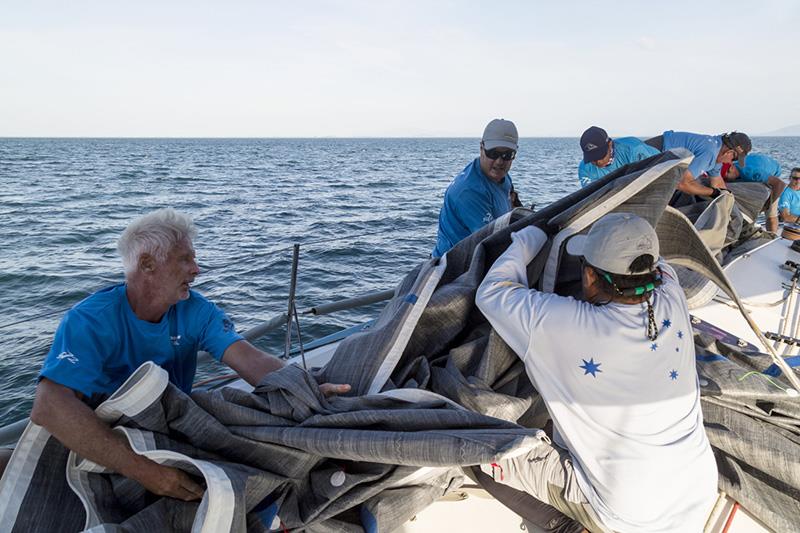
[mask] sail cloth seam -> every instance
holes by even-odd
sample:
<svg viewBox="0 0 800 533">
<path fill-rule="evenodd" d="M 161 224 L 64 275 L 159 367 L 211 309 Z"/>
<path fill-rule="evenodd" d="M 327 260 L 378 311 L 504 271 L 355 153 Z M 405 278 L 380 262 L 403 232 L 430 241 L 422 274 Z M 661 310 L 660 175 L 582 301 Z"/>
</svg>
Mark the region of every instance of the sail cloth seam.
<svg viewBox="0 0 800 533">
<path fill-rule="evenodd" d="M 39 460 L 44 448 L 51 436 L 49 432 L 41 426 L 29 422 L 19 440 L 0 483 L 0 531 L 11 531 L 17 519 L 19 511 L 27 493 Z M 17 457 L 21 458 L 19 465 L 17 463 Z"/>
<path fill-rule="evenodd" d="M 124 415 L 134 416 L 140 413 L 165 391 L 168 380 L 167 371 L 149 361 L 141 365 L 122 385 L 118 390 L 95 410 L 98 417 L 108 423 L 113 423 Z M 65 476 L 68 484 L 84 506 L 86 516 L 84 529 L 91 530 L 105 531 L 100 518 L 88 479 L 89 473 L 99 473 L 108 471 L 106 468 L 87 459 L 83 459 L 71 450 L 67 460 Z M 145 444 L 140 437 L 135 444 L 124 429 L 115 429 L 124 433 L 134 451 Z M 152 437 L 148 443 L 155 445 Z"/>
<path fill-rule="evenodd" d="M 396 481 L 387 487 L 387 489 L 406 486 L 419 483 L 428 478 L 431 478 L 436 476 L 447 470 L 450 467 L 421 467 L 407 476 Z"/>
<path fill-rule="evenodd" d="M 173 451 L 156 449 L 148 450 L 141 447 L 148 440 L 145 434 L 138 437 L 129 434 L 129 428 L 121 428 L 135 452 L 150 459 L 159 464 L 173 466 L 180 464 L 192 464 L 203 476 L 207 487 L 201 503 L 197 510 L 192 528 L 192 532 L 207 533 L 232 530 L 235 506 L 235 496 L 232 484 L 224 470 L 207 461 L 197 460 Z M 88 481 L 88 472 L 81 471 L 78 467 L 72 466 L 68 478 L 70 485 L 84 504 L 87 515 L 87 524 L 85 529 L 90 530 L 104 531 L 97 512 L 96 506 L 90 503 L 91 490 Z M 74 485 L 72 481 L 79 481 L 79 486 Z"/>
<path fill-rule="evenodd" d="M 446 268 L 447 261 L 445 253 L 439 260 L 439 264 L 435 267 L 419 292 L 416 303 L 412 304 L 412 309 L 404 321 L 399 333 L 380 366 L 368 388 L 367 394 L 375 394 L 381 391 L 390 376 L 401 356 L 418 322 Z"/>
<path fill-rule="evenodd" d="M 447 252 L 439 259 L 439 263 L 435 268 L 428 279 L 424 284 L 422 290 L 413 292 L 417 297 L 412 303 L 406 295 L 405 301 L 414 307 L 404 321 L 400 331 L 393 344 L 377 371 L 367 390 L 367 394 L 375 394 L 379 393 L 391 375 L 404 351 L 422 314 L 427 306 L 432 295 L 446 269 L 447 261 Z M 504 229 L 509 225 L 511 218 L 511 211 L 493 221 L 492 233 Z"/>
<path fill-rule="evenodd" d="M 124 382 L 122 386 L 96 409 L 97 416 L 106 422 L 113 423 L 124 414 L 130 417 L 136 416 L 153 403 L 153 398 L 161 396 L 166 388 L 169 380 L 167 372 L 151 361 L 146 361 Z"/>
<path fill-rule="evenodd" d="M 157 463 L 171 466 L 184 465 L 191 465 L 203 475 L 207 487 L 201 503 L 196 513 L 192 531 L 207 533 L 231 530 L 234 520 L 234 513 L 236 506 L 235 495 L 231 481 L 223 469 L 209 462 L 192 458 L 177 452 L 159 449 L 151 432 L 123 427 L 118 427 L 113 429 L 123 434 L 134 452 L 150 459 Z M 136 415 L 143 410 L 142 404 L 147 394 L 151 394 L 150 403 L 161 396 L 163 389 L 160 385 L 161 377 L 166 375 L 166 371 L 155 365 L 148 362 L 144 372 L 137 372 L 127 381 L 121 390 L 125 391 L 121 397 L 111 401 L 113 408 L 108 411 L 120 414 Z M 70 452 L 67 464 L 67 481 L 84 506 L 86 514 L 86 522 L 85 529 L 96 529 L 104 532 L 88 478 L 90 473 L 109 472 L 105 468 L 91 461 L 81 460 L 77 454 Z M 123 407 L 131 408 L 134 412 L 122 410 L 116 411 L 113 407 Z"/>
<path fill-rule="evenodd" d="M 102 526 L 102 521 L 99 516 L 88 479 L 89 472 L 84 471 L 76 466 L 79 460 L 79 456 L 70 450 L 66 465 L 65 474 L 67 483 L 72 490 L 81 502 L 84 508 L 85 514 L 84 530 L 89 530 L 106 531 Z"/>
<path fill-rule="evenodd" d="M 193 532 L 210 533 L 233 530 L 234 513 L 237 508 L 232 483 L 223 469 L 209 462 L 205 461 L 192 459 L 179 453 L 166 450 L 153 450 L 140 453 L 144 456 L 160 464 L 167 464 L 174 467 L 178 463 L 190 464 L 196 467 L 202 474 L 206 483 L 206 490 L 201 504 L 198 509 L 192 529 Z"/>
<path fill-rule="evenodd" d="M 677 166 L 687 167 L 693 158 L 690 154 L 682 159 L 666 161 L 658 164 L 648 169 L 629 185 L 621 190 L 616 194 L 580 216 L 555 235 L 547 260 L 542 279 L 542 291 L 547 292 L 553 292 L 555 288 L 555 282 L 560 261 L 562 244 L 569 238 L 585 229 L 604 215 L 609 213 L 627 200 L 640 192 L 668 171 Z"/>
<path fill-rule="evenodd" d="M 467 410 L 467 408 L 446 397 L 431 391 L 423 389 L 416 389 L 404 388 L 402 389 L 395 389 L 379 393 L 379 395 L 392 398 L 411 403 L 416 403 L 427 400 L 436 400 L 441 401 L 458 410 Z"/>
<path fill-rule="evenodd" d="M 119 426 L 111 429 L 125 435 L 130 442 L 136 441 L 136 446 L 131 445 L 132 449 L 142 449 L 151 450 L 156 449 L 156 444 L 152 432 L 148 432 L 137 430 L 129 430 Z M 113 470 L 98 464 L 91 460 L 75 455 L 76 459 L 74 463 L 75 468 L 85 472 L 102 474 L 115 473 Z"/>
</svg>

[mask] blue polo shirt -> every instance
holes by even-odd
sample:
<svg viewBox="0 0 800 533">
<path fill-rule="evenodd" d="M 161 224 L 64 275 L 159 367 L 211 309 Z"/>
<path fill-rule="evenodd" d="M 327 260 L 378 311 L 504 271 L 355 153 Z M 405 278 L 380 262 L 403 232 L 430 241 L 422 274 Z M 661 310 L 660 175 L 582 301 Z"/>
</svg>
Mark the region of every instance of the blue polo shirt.
<svg viewBox="0 0 800 533">
<path fill-rule="evenodd" d="M 586 163 L 582 161 L 579 164 L 578 171 L 579 181 L 582 188 L 590 183 L 599 179 L 627 164 L 642 160 L 660 153 L 657 149 L 646 144 L 636 137 L 622 137 L 613 140 L 614 153 L 612 161 L 605 167 L 599 167 L 592 163 Z"/>
<path fill-rule="evenodd" d="M 745 167 L 741 167 L 738 162 L 735 164 L 740 174 L 740 180 L 751 182 L 758 182 L 767 183 L 769 176 L 780 176 L 781 172 L 780 164 L 774 159 L 764 154 L 756 153 L 747 154 L 745 161 Z"/>
<path fill-rule="evenodd" d="M 243 338 L 235 330 L 233 322 L 217 306 L 194 291 L 190 291 L 190 297 L 173 305 L 157 324 L 139 319 L 134 313 L 127 299 L 125 284 L 118 284 L 100 291 L 88 297 L 69 310 L 59 325 L 51 348 L 46 358 L 40 375 L 85 395 L 91 404 L 97 404 L 119 388 L 130 375 L 144 362 L 151 361 L 168 371 L 170 381 L 186 393 L 191 391 L 196 369 L 198 349 L 208 351 L 219 361 L 229 345 Z"/>
<path fill-rule="evenodd" d="M 513 184 L 508 173 L 500 183 L 494 182 L 481 171 L 479 158 L 476 158 L 459 173 L 446 190 L 443 205 L 440 212 L 437 240 L 432 256 L 436 258 L 441 257 L 457 243 L 478 229 L 512 209 L 510 194 Z"/>
<path fill-rule="evenodd" d="M 720 175 L 721 165 L 716 162 L 717 157 L 722 146 L 722 135 L 713 136 L 684 132 L 677 132 L 671 130 L 663 132 L 663 150 L 666 151 L 675 148 L 686 148 L 694 154 L 694 158 L 687 169 L 692 173 L 693 177 L 698 178 L 704 173 L 712 177 Z"/>
<path fill-rule="evenodd" d="M 794 217 L 800 216 L 800 191 L 791 189 L 790 187 L 786 187 L 779 198 L 778 207 L 780 211 L 787 209 Z M 749 154 L 746 161 L 749 166 Z"/>
</svg>

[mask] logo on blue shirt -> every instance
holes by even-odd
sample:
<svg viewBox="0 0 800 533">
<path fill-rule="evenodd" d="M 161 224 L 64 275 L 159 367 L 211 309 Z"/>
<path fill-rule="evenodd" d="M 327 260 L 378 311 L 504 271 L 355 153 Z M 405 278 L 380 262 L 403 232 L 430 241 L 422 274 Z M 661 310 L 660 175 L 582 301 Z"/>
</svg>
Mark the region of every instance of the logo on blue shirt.
<svg viewBox="0 0 800 533">
<path fill-rule="evenodd" d="M 69 362 L 73 364 L 77 364 L 79 363 L 79 359 L 73 354 L 67 351 L 65 351 L 56 356 L 56 360 L 61 360 L 65 359 Z"/>
</svg>

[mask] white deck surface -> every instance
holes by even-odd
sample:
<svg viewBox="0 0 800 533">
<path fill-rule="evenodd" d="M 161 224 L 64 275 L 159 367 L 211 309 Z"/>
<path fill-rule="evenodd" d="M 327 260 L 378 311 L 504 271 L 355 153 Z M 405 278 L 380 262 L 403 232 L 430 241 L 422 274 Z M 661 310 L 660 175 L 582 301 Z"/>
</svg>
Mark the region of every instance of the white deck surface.
<svg viewBox="0 0 800 533">
<path fill-rule="evenodd" d="M 788 321 L 783 334 L 795 337 L 800 336 L 800 295 L 796 294 L 792 301 L 791 309 L 787 309 L 785 298 L 787 288 L 791 283 L 792 272 L 781 268 L 788 259 L 800 263 L 800 254 L 790 249 L 791 242 L 781 239 L 776 239 L 746 255 L 741 256 L 726 267 L 725 271 L 739 295 L 745 307 L 762 332 L 780 332 L 783 321 L 781 317 L 787 314 Z M 739 311 L 721 290 L 713 301 L 700 309 L 692 310 L 692 314 L 753 344 L 762 352 L 766 351 Z M 776 347 L 777 353 L 784 355 L 797 354 L 798 348 L 772 344 Z"/>
</svg>

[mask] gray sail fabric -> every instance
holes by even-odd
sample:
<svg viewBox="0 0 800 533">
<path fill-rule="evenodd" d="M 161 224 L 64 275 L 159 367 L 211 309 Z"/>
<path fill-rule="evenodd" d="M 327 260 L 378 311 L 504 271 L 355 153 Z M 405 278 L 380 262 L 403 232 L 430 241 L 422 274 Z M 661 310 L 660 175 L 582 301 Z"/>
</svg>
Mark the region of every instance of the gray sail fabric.
<svg viewBox="0 0 800 533">
<path fill-rule="evenodd" d="M 684 209 L 680 211 L 693 220 L 693 224 L 700 238 L 709 250 L 710 254 L 717 258 L 721 258 L 723 248 L 729 244 L 728 236 L 734 202 L 732 194 L 723 194 L 710 202 L 696 203 L 690 207 L 702 207 L 703 209 L 698 215 L 692 218 Z M 694 270 L 678 265 L 674 265 L 680 284 L 686 295 L 688 306 L 690 310 L 701 307 L 711 301 L 717 293 L 717 285 L 710 279 Z M 665 235 L 661 240 L 669 239 L 671 235 Z M 661 233 L 665 233 L 664 228 Z"/>
<path fill-rule="evenodd" d="M 765 183 L 753 182 L 736 181 L 725 184 L 733 194 L 737 205 L 746 221 L 753 224 L 758 215 L 764 208 L 770 197 L 770 189 Z"/>
<path fill-rule="evenodd" d="M 787 393 L 788 383 L 779 376 L 775 376 L 776 370 L 769 356 L 756 352 L 746 352 L 712 330 L 707 332 L 695 330 L 698 372 L 702 389 L 701 400 L 706 431 L 716 456 L 719 472 L 719 488 L 737 501 L 774 531 L 785 532 L 796 531 L 800 508 L 800 399 Z"/>
<path fill-rule="evenodd" d="M 540 445 L 542 432 L 470 411 L 428 391 L 398 391 L 394 394 L 323 398 L 314 379 L 300 367 L 290 366 L 268 375 L 252 394 L 235 388 L 195 392 L 190 398 L 168 382 L 165 370 L 146 362 L 96 413 L 123 434 L 135 451 L 159 463 L 180 468 L 202 479 L 207 488 L 203 501 L 189 503 L 148 495 L 140 485 L 68 452 L 42 428 L 31 423 L 21 438 L 0 486 L 0 531 L 181 531 L 238 532 L 304 528 L 309 531 L 385 531 L 397 527 L 440 496 L 461 485 L 463 473 L 456 467 L 492 462 L 510 453 Z"/>
</svg>

